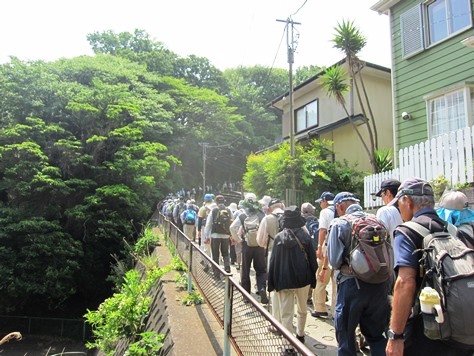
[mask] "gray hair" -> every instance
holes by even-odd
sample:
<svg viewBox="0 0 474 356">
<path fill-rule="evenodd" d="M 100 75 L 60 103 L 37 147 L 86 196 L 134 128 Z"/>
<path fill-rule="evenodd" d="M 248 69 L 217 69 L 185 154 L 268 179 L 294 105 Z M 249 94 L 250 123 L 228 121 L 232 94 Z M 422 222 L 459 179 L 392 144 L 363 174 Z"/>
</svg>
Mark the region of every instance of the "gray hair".
<svg viewBox="0 0 474 356">
<path fill-rule="evenodd" d="M 419 209 L 424 208 L 434 208 L 435 204 L 435 201 L 434 196 L 422 195 L 424 196 L 409 196 L 413 202 L 415 206 L 417 206 Z"/>
</svg>

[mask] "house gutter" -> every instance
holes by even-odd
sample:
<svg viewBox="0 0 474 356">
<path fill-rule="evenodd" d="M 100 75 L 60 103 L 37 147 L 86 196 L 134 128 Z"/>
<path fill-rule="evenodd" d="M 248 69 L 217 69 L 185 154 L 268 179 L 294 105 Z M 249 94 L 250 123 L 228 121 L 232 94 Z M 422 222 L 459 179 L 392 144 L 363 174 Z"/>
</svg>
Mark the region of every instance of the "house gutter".
<svg viewBox="0 0 474 356">
<path fill-rule="evenodd" d="M 389 11 L 391 7 L 392 7 L 401 1 L 402 0 L 381 0 L 377 2 L 377 3 L 370 7 L 370 9 L 379 13 L 380 14 L 389 14 Z"/>
</svg>

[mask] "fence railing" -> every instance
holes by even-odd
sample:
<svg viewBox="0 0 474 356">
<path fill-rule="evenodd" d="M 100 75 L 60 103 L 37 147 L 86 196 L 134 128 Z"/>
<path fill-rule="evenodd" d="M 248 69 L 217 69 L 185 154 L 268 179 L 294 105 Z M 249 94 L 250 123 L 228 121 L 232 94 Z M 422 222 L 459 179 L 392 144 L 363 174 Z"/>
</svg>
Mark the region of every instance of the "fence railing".
<svg viewBox="0 0 474 356">
<path fill-rule="evenodd" d="M 238 355 L 314 355 L 308 348 L 301 343 L 283 326 L 233 278 L 231 274 L 226 272 L 172 223 L 160 213 L 158 221 L 158 225 L 162 232 L 166 234 L 174 246 L 178 255 L 188 267 L 189 279 L 192 279 L 223 330 L 224 338 L 223 354 L 226 356 L 231 354 L 231 344 Z"/>
<path fill-rule="evenodd" d="M 84 341 L 90 338 L 92 334 L 91 327 L 84 320 L 80 319 L 43 318 L 39 317 L 17 316 L 0 316 L 0 331 L 3 333 L 8 333 L 12 331 L 18 331 L 23 334 L 30 335 L 47 335 L 65 337 Z"/>
<path fill-rule="evenodd" d="M 399 164 L 398 169 L 364 177 L 364 206 L 367 208 L 381 206 L 382 202 L 381 198 L 375 198 L 372 194 L 378 191 L 381 182 L 385 179 L 390 178 L 394 178 L 402 181 L 410 177 L 418 177 L 428 181 L 443 176 L 447 179 L 451 186 L 454 187 L 459 184 L 470 183 L 474 181 L 473 172 L 474 127 L 466 127 L 466 128 L 452 132 L 436 138 L 399 150 L 398 157 Z"/>
</svg>

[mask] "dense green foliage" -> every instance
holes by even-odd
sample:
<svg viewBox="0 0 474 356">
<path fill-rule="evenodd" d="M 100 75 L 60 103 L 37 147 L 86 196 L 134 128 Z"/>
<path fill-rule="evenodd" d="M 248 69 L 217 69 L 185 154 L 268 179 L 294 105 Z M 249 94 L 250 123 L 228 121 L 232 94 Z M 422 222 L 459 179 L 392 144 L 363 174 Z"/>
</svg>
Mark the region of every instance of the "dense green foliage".
<svg viewBox="0 0 474 356">
<path fill-rule="evenodd" d="M 253 191 L 259 196 L 266 194 L 276 197 L 285 197 L 285 189 L 291 186 L 292 175 L 296 176 L 295 188 L 304 192 L 304 201 L 313 201 L 322 191 L 351 191 L 361 197 L 363 193 L 363 174 L 354 167 L 349 166 L 347 162 L 334 162 L 330 161 L 331 153 L 328 142 L 315 140 L 311 140 L 307 146 L 296 146 L 295 158 L 291 160 L 289 143 L 280 144 L 277 149 L 249 156 L 247 164 L 247 171 L 243 178 L 246 189 Z"/>
<path fill-rule="evenodd" d="M 206 166 L 209 184 L 240 181 L 248 166 L 246 181 L 259 194 L 281 194 L 288 185 L 287 169 L 297 169 L 301 187 L 319 189 L 323 183 L 341 178 L 333 176 L 325 177 L 318 161 L 302 152 L 299 162 L 291 162 L 279 150 L 271 154 L 280 155 L 267 165 L 272 179 L 257 176 L 256 155 L 247 160 L 249 154 L 272 145 L 281 134 L 281 114 L 269 106 L 271 100 L 287 91 L 288 75 L 286 70 L 259 67 L 229 69 L 222 73 L 206 59 L 192 55 L 182 59 L 140 29 L 132 33 L 95 32 L 87 37 L 96 55 L 46 62 L 39 61 L 25 62 L 14 58 L 0 67 L 0 237 L 1 280 L 0 313 L 35 315 L 76 316 L 97 305 L 112 293 L 114 282 L 120 281 L 132 264 L 131 255 L 148 250 L 148 240 L 134 246 L 159 200 L 168 193 L 183 188 L 198 187 L 202 182 L 202 142 L 209 143 Z M 300 72 L 301 81 L 309 78 L 318 67 L 308 67 Z M 345 178 L 345 172 L 341 164 L 336 174 Z M 143 256 L 143 265 L 153 264 L 153 260 Z"/>
</svg>

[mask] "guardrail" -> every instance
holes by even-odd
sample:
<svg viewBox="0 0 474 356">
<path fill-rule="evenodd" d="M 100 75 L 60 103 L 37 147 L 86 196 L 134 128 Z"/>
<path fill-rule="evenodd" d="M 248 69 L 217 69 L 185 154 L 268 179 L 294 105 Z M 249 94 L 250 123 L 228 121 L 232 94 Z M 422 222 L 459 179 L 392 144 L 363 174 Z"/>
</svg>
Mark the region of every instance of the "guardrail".
<svg viewBox="0 0 474 356">
<path fill-rule="evenodd" d="M 239 355 L 314 355 L 308 348 L 297 340 L 295 336 L 276 320 L 265 308 L 240 286 L 239 282 L 233 278 L 231 274 L 226 272 L 171 222 L 164 216 L 160 214 L 157 222 L 158 226 L 173 244 L 179 256 L 188 267 L 188 290 L 190 290 L 192 279 L 222 328 L 224 335 L 224 345 L 223 352 L 225 356 L 231 355 L 231 345 Z"/>
</svg>

